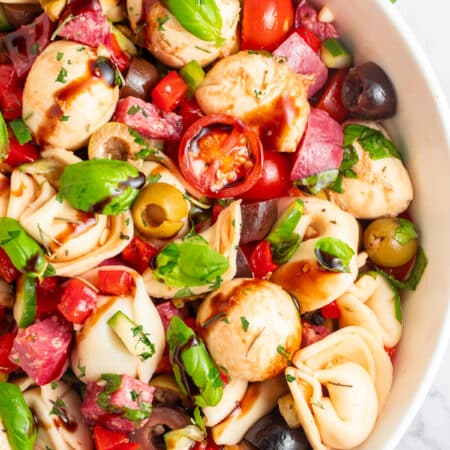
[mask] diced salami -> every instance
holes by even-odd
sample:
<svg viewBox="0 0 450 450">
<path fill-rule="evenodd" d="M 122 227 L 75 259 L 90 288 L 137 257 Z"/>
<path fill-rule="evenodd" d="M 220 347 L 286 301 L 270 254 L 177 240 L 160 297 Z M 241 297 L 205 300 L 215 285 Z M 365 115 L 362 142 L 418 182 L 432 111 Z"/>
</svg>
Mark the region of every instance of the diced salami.
<svg viewBox="0 0 450 450">
<path fill-rule="evenodd" d="M 163 325 L 165 331 L 166 331 L 172 318 L 176 316 L 183 318 L 186 316 L 184 311 L 177 308 L 173 305 L 171 301 L 166 302 L 162 303 L 157 306 L 158 314 L 159 312 Z"/>
<path fill-rule="evenodd" d="M 286 58 L 289 68 L 297 73 L 306 75 L 311 74 L 315 74 L 315 80 L 313 84 L 308 87 L 308 95 L 311 96 L 323 87 L 327 80 L 328 76 L 328 70 L 319 57 L 298 33 L 294 32 L 272 53 L 276 56 Z"/>
<path fill-rule="evenodd" d="M 130 432 L 142 427 L 147 421 L 150 414 L 153 397 L 154 388 L 127 375 L 120 375 L 120 385 L 117 390 L 109 394 L 106 399 L 99 397 L 105 390 L 106 382 L 103 378 L 97 382 L 88 384 L 86 390 L 85 396 L 82 404 L 81 411 L 85 419 L 90 423 L 99 423 L 112 431 Z M 136 420 L 131 419 L 135 414 Z M 128 418 L 124 418 L 125 414 Z"/>
<path fill-rule="evenodd" d="M 297 151 L 296 157 L 290 177 L 291 180 L 298 180 L 327 170 L 338 169 L 341 164 L 343 156 L 343 131 L 342 126 L 328 115 L 325 111 L 312 107 L 303 139 Z"/>
<path fill-rule="evenodd" d="M 183 128 L 182 117 L 175 113 L 164 113 L 151 103 L 146 102 L 139 98 L 130 96 L 123 99 L 119 100 L 113 119 L 115 121 L 121 122 L 134 129 L 144 136 L 151 138 L 164 140 L 174 142 L 180 140 Z"/>
<path fill-rule="evenodd" d="M 334 24 L 330 23 L 320 22 L 318 18 L 318 12 L 309 4 L 307 0 L 302 0 L 297 8 L 295 16 L 295 28 L 305 27 L 312 31 L 318 35 L 322 41 L 329 38 L 338 38 L 339 34 Z"/>
<path fill-rule="evenodd" d="M 19 365 L 27 374 L 31 378 L 35 381 L 37 385 L 44 385 L 54 380 L 59 379 L 67 368 L 69 363 L 69 351 L 72 338 L 72 329 L 71 325 L 59 316 L 54 315 L 39 322 L 37 322 L 23 329 L 20 329 L 14 341 L 10 356 L 11 361 Z"/>
<path fill-rule="evenodd" d="M 6 35 L 1 38 L 2 45 L 5 49 L 10 59 L 19 78 L 25 77 L 39 54 L 44 50 L 49 43 L 55 26 L 44 12 L 30 24 L 22 26 L 18 29 Z"/>
<path fill-rule="evenodd" d="M 310 345 L 321 340 L 327 336 L 331 333 L 330 329 L 325 326 L 321 325 L 316 325 L 311 323 L 307 321 L 302 321 L 302 342 L 301 346 L 302 348 Z"/>
</svg>

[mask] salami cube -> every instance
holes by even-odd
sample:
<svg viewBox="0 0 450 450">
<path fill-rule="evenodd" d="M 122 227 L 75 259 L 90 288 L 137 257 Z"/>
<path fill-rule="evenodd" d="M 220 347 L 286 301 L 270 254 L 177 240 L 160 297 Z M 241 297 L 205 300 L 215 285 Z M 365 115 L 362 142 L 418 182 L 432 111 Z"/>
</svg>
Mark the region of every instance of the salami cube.
<svg viewBox="0 0 450 450">
<path fill-rule="evenodd" d="M 322 41 L 329 38 L 338 38 L 339 34 L 334 24 L 332 23 L 327 23 L 319 21 L 318 17 L 318 13 L 315 8 L 308 4 L 308 1 L 302 0 L 297 8 L 295 15 L 295 28 L 305 27 L 316 34 Z"/>
</svg>

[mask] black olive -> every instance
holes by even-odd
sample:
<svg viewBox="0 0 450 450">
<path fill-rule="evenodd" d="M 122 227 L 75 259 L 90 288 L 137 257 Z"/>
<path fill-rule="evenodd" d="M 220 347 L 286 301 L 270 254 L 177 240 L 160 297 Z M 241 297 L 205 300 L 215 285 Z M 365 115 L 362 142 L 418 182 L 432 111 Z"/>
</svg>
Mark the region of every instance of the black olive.
<svg viewBox="0 0 450 450">
<path fill-rule="evenodd" d="M 394 86 L 388 76 L 381 67 L 372 62 L 368 62 L 350 70 L 343 82 L 342 93 L 342 100 L 344 105 L 350 112 L 353 117 L 363 119 L 374 120 L 383 119 L 391 117 L 396 113 L 397 103 L 397 98 Z"/>
<path fill-rule="evenodd" d="M 263 450 L 312 450 L 302 429 L 290 429 L 277 410 L 266 416 L 252 426 L 244 438 L 258 449 Z"/>
<path fill-rule="evenodd" d="M 93 66 L 93 75 L 104 80 L 105 83 L 112 87 L 115 86 L 115 67 L 111 61 L 107 58 L 103 57 L 98 57 Z"/>
<path fill-rule="evenodd" d="M 320 310 L 316 310 L 316 311 L 305 313 L 302 317 L 302 319 L 307 321 L 317 326 L 323 326 L 325 323 L 325 319 Z"/>
</svg>

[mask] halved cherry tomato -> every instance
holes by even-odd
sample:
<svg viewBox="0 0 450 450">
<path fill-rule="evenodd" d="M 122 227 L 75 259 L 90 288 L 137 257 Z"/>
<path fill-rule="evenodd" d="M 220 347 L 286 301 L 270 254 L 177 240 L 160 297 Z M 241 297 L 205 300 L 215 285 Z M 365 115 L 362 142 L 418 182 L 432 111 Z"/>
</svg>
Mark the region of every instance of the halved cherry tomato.
<svg viewBox="0 0 450 450">
<path fill-rule="evenodd" d="M 188 89 L 188 87 L 179 74 L 175 71 L 170 71 L 165 77 L 161 79 L 153 89 L 151 95 L 153 104 L 160 108 L 163 112 L 171 112 L 181 103 Z"/>
<path fill-rule="evenodd" d="M 244 0 L 243 5 L 242 33 L 241 48 L 246 49 L 273 51 L 287 36 L 292 27 L 294 18 L 294 10 L 292 0 Z"/>
<path fill-rule="evenodd" d="M 63 289 L 61 285 L 61 278 L 55 276 L 51 277 L 43 278 L 42 282 L 37 281 L 36 286 L 37 301 L 37 305 L 36 314 L 40 317 L 48 315 L 54 313 L 58 311 L 58 304 L 60 303 L 63 292 Z"/>
<path fill-rule="evenodd" d="M 4 334 L 0 337 L 0 372 L 5 373 L 11 373 L 19 367 L 9 360 L 9 355 L 11 351 L 16 333 L 11 332 Z"/>
<path fill-rule="evenodd" d="M 324 92 L 317 105 L 317 108 L 324 110 L 335 120 L 342 123 L 348 116 L 349 112 L 345 107 L 342 101 L 342 88 L 344 79 L 348 73 L 348 69 L 339 69 L 332 74 L 328 81 Z"/>
<path fill-rule="evenodd" d="M 254 202 L 267 200 L 287 195 L 290 185 L 290 172 L 292 168 L 292 164 L 291 157 L 286 154 L 264 150 L 264 159 L 262 167 L 262 174 L 253 187 L 241 195 L 242 199 L 247 202 Z"/>
<path fill-rule="evenodd" d="M 183 124 L 183 131 L 187 130 L 193 123 L 204 116 L 195 98 L 189 98 L 185 97 L 180 104 L 177 111 L 182 118 Z"/>
<path fill-rule="evenodd" d="M 340 319 L 341 317 L 341 312 L 339 307 L 335 301 L 332 302 L 326 305 L 321 308 L 321 312 L 324 318 L 331 319 Z"/>
<path fill-rule="evenodd" d="M 256 278 L 261 278 L 265 277 L 268 273 L 272 272 L 278 268 L 278 267 L 273 260 L 271 247 L 268 241 L 263 240 L 255 247 L 250 256 L 249 261 L 250 267 L 253 273 Z"/>
<path fill-rule="evenodd" d="M 138 237 L 134 236 L 133 238 L 126 248 L 122 251 L 122 259 L 129 265 L 142 274 L 148 267 L 151 260 L 159 251 L 149 243 Z"/>
<path fill-rule="evenodd" d="M 101 292 L 106 294 L 117 295 L 124 295 L 129 294 L 132 290 L 134 283 L 133 278 L 130 273 L 123 270 L 112 270 L 100 269 L 98 272 L 98 287 Z"/>
<path fill-rule="evenodd" d="M 11 260 L 5 251 L 0 247 L 0 277 L 8 284 L 13 282 L 19 276 L 19 272 L 13 264 Z"/>
<path fill-rule="evenodd" d="M 205 195 L 216 198 L 227 198 L 239 196 L 253 187 L 262 174 L 263 154 L 262 145 L 256 133 L 242 122 L 234 117 L 227 115 L 211 114 L 200 119 L 190 126 L 182 138 L 179 149 L 179 163 L 182 174 L 190 183 Z"/>
<path fill-rule="evenodd" d="M 94 431 L 94 437 L 95 445 L 97 450 L 116 450 L 119 445 L 124 444 L 129 442 L 128 434 L 112 431 L 95 424 Z"/>
<path fill-rule="evenodd" d="M 321 41 L 317 34 L 307 28 L 303 27 L 295 30 L 297 34 L 299 34 L 303 39 L 312 49 L 315 53 L 318 53 L 321 47 Z"/>
<path fill-rule="evenodd" d="M 83 324 L 92 312 L 94 309 L 97 302 L 97 293 L 83 282 L 81 280 L 74 278 L 69 281 L 66 286 L 61 298 L 61 301 L 58 305 L 58 309 L 67 320 L 73 323 L 79 324 Z"/>
<path fill-rule="evenodd" d="M 33 143 L 29 142 L 21 145 L 12 133 L 9 133 L 9 150 L 7 158 L 3 161 L 4 163 L 14 167 L 26 163 L 34 162 L 38 157 L 38 152 L 36 147 Z"/>
</svg>

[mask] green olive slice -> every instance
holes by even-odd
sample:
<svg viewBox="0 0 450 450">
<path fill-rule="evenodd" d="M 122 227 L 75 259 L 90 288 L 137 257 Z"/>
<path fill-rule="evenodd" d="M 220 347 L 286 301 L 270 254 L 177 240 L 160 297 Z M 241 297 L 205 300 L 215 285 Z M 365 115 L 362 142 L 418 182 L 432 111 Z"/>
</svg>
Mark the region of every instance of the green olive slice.
<svg viewBox="0 0 450 450">
<path fill-rule="evenodd" d="M 187 201 L 183 198 L 183 194 L 175 187 L 169 184 L 161 182 L 147 185 L 141 192 L 132 206 L 132 213 L 135 225 L 138 230 L 146 236 L 160 239 L 164 239 L 172 237 L 178 233 L 184 225 L 188 212 Z"/>
</svg>

